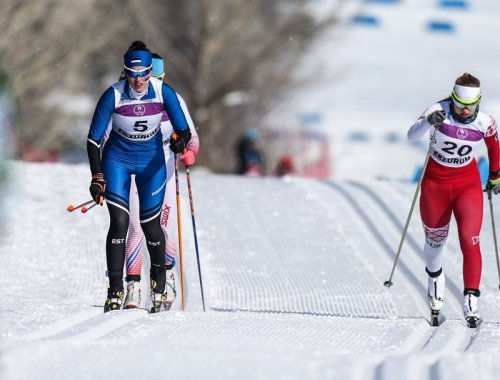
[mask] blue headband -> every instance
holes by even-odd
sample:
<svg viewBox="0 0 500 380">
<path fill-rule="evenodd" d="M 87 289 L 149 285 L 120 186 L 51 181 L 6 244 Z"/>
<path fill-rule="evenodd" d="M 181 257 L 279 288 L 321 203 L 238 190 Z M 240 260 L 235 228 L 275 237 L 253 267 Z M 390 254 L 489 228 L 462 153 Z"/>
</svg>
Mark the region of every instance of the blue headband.
<svg viewBox="0 0 500 380">
<path fill-rule="evenodd" d="M 164 62 L 162 58 L 158 58 L 154 57 L 152 59 L 152 72 L 153 76 L 160 76 L 164 74 Z"/>
<path fill-rule="evenodd" d="M 136 66 L 150 67 L 152 63 L 152 55 L 150 52 L 142 50 L 135 51 L 131 51 L 127 52 L 124 56 L 124 65 L 129 68 Z"/>
</svg>

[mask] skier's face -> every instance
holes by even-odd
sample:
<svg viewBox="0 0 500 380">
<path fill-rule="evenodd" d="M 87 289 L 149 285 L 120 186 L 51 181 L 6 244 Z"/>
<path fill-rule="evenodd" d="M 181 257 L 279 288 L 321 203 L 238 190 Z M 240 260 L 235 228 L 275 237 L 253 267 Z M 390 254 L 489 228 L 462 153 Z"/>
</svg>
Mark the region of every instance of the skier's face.
<svg viewBox="0 0 500 380">
<path fill-rule="evenodd" d="M 470 116 L 475 112 L 477 105 L 477 104 L 473 107 L 466 107 L 460 108 L 455 104 L 452 106 L 454 107 L 454 111 L 459 115 L 464 118 L 466 118 Z"/>
<path fill-rule="evenodd" d="M 151 69 L 143 66 L 135 66 L 131 68 L 125 68 L 125 73 L 130 86 L 137 92 L 141 93 L 145 91 L 147 88 L 151 74 Z"/>
</svg>

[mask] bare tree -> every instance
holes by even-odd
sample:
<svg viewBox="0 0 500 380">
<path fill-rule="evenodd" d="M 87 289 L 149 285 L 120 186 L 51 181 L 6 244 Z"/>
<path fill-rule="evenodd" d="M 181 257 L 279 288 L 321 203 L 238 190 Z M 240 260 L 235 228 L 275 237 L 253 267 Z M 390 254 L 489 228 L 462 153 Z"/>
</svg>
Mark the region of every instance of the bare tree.
<svg viewBox="0 0 500 380">
<path fill-rule="evenodd" d="M 80 1 L 77 8 L 72 1 L 45 0 L 37 1 L 20 1 L 10 0 L 3 4 L 3 10 L 0 15 L 0 26 L 2 33 L 0 44 L 1 65 L 10 73 L 10 85 L 12 94 L 17 101 L 18 113 L 18 135 L 20 142 L 36 145 L 41 149 L 61 149 L 74 147 L 76 143 L 83 146 L 84 141 L 74 141 L 71 134 L 65 132 L 81 118 L 88 121 L 90 112 L 82 115 L 78 112 L 66 112 L 67 100 L 63 96 L 69 94 L 77 95 L 88 93 L 94 94 L 103 88 L 99 80 L 109 69 L 104 61 L 116 44 L 116 34 L 126 28 L 125 20 L 118 18 L 112 23 L 106 22 L 105 14 L 116 11 L 117 6 L 111 2 L 102 4 L 96 0 Z M 51 95 L 58 93 L 62 94 L 60 102 L 50 102 Z"/>
<path fill-rule="evenodd" d="M 278 95 L 290 82 L 290 75 L 307 43 L 327 24 L 334 22 L 333 17 L 316 25 L 305 10 L 307 1 L 238 0 L 202 0 L 194 2 L 175 0 L 163 5 L 162 9 L 148 7 L 148 17 L 140 17 L 139 4 L 131 0 L 132 14 L 137 15 L 136 23 L 141 25 L 151 35 L 156 34 L 155 41 L 165 41 L 158 48 L 167 63 L 167 78 L 182 95 L 186 97 L 194 115 L 204 147 L 201 151 L 202 160 L 214 170 L 227 172 L 235 169 L 227 155 L 233 155 L 235 142 L 245 128 L 259 126 L 263 115 Z"/>
<path fill-rule="evenodd" d="M 46 148 L 65 148 L 84 145 L 84 138 L 93 108 L 82 112 L 68 112 L 68 94 L 91 94 L 94 101 L 110 82 L 113 73 L 119 75 L 123 53 L 131 41 L 139 39 L 164 57 L 166 64 L 167 80 L 188 102 L 202 141 L 201 163 L 217 171 L 227 172 L 233 170 L 228 155 L 232 155 L 235 140 L 247 126 L 258 126 L 262 117 L 275 98 L 290 82 L 290 73 L 298 61 L 302 50 L 324 25 L 336 21 L 333 17 L 320 24 L 314 23 L 305 10 L 307 1 L 243 0 L 199 0 L 195 1 L 175 0 L 80 1 L 77 8 L 72 1 L 45 0 L 27 1 L 7 0 L 0 16 L 0 28 L 4 32 L 0 44 L 0 62 L 4 68 L 16 68 L 11 74 L 11 84 L 19 106 L 20 124 L 19 133 L 22 140 Z M 47 102 L 48 95 L 54 96 L 55 102 Z M 61 107 L 56 106 L 61 98 Z"/>
</svg>

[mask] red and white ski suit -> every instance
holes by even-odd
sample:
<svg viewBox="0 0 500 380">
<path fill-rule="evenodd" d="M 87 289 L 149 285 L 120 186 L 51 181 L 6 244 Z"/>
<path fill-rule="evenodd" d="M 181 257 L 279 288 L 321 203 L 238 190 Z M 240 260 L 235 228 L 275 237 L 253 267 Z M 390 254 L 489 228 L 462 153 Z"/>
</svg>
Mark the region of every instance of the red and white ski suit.
<svg viewBox="0 0 500 380">
<path fill-rule="evenodd" d="M 455 215 L 463 258 L 463 273 L 464 289 L 479 289 L 482 265 L 479 237 L 483 219 L 483 195 L 480 176 L 475 157 L 477 148 L 482 140 L 486 143 L 488 154 L 490 171 L 497 172 L 500 168 L 500 151 L 497 127 L 493 117 L 479 111 L 475 120 L 465 125 L 454 118 L 450 110 L 452 102 L 448 100 L 443 100 L 428 108 L 408 131 L 408 140 L 416 140 L 432 128 L 432 133 L 436 127 L 435 139 L 430 148 L 430 158 L 423 177 L 420 202 L 420 209 L 426 240 L 424 251 L 428 272 L 438 272 L 442 266 L 442 258 L 441 253 L 448 234 L 451 215 Z M 427 117 L 436 110 L 444 110 L 446 114 L 445 120 L 434 127 L 427 121 Z"/>
</svg>

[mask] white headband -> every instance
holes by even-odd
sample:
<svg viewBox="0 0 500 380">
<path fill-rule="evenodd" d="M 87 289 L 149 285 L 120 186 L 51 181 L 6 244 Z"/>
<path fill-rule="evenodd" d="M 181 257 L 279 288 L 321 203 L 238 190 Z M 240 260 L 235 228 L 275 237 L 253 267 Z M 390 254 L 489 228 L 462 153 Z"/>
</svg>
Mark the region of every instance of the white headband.
<svg viewBox="0 0 500 380">
<path fill-rule="evenodd" d="M 480 87 L 471 87 L 463 86 L 455 84 L 453 90 L 453 92 L 458 99 L 458 100 L 462 100 L 467 103 L 473 103 L 479 101 L 481 97 L 481 91 Z"/>
</svg>

